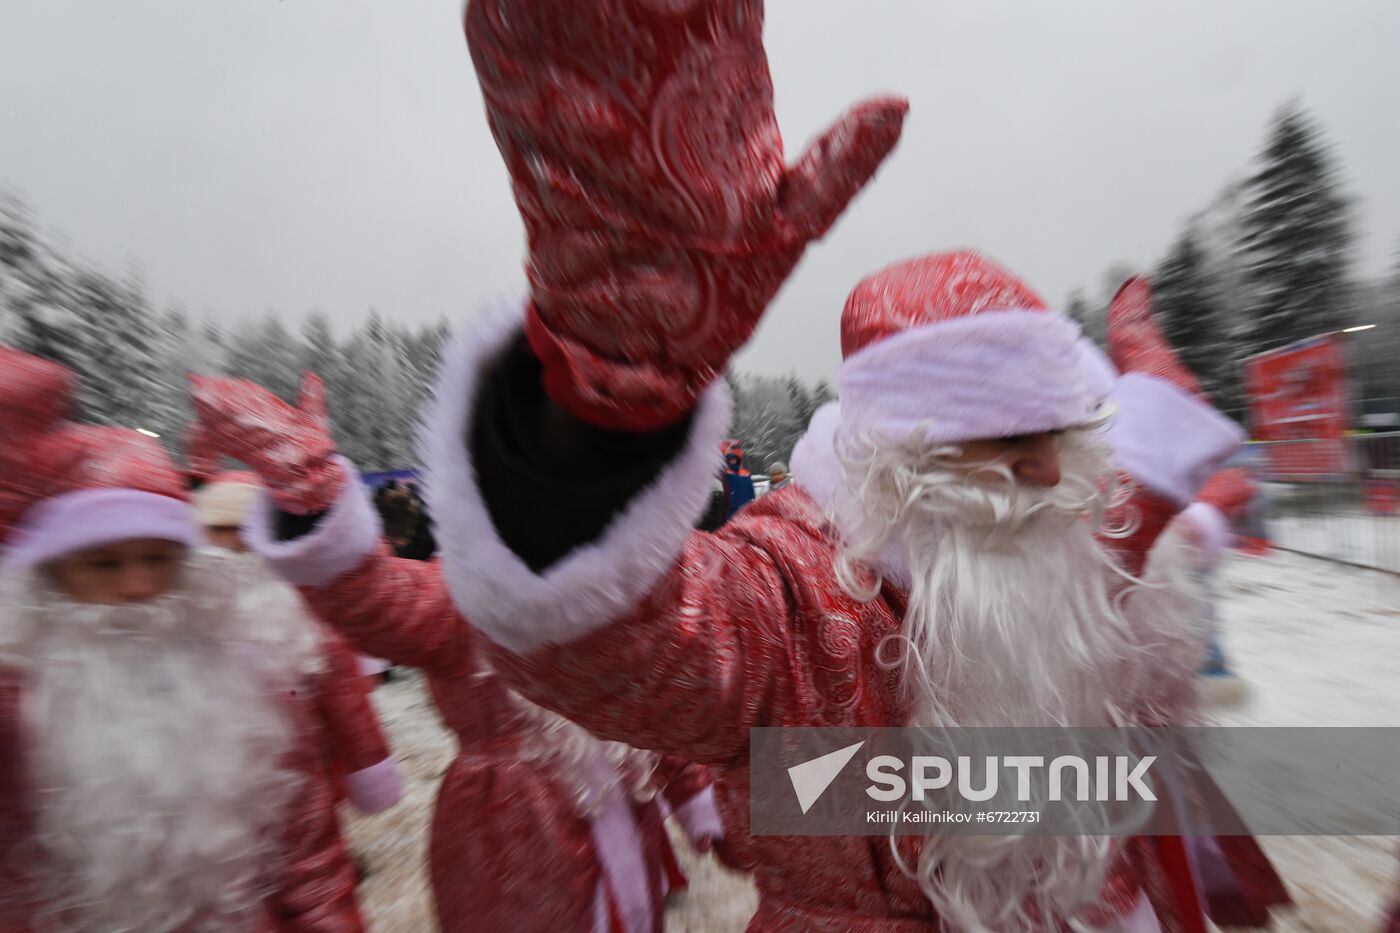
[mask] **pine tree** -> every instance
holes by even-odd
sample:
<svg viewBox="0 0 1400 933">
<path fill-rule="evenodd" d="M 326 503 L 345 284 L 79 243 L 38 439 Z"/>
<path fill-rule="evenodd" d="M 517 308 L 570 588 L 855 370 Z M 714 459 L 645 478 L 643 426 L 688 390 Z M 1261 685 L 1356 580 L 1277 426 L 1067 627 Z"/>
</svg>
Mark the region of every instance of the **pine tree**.
<svg viewBox="0 0 1400 933">
<path fill-rule="evenodd" d="M 0 201 L 0 341 L 80 371 L 86 368 L 90 350 L 86 342 L 81 320 L 74 307 L 74 269 L 40 232 L 27 208 L 17 199 L 8 197 Z"/>
<path fill-rule="evenodd" d="M 314 373 L 319 376 L 329 385 L 333 378 L 333 371 L 336 355 L 335 341 L 327 319 L 323 312 L 317 310 L 310 313 L 302 323 L 301 332 L 300 353 L 297 365 L 301 372 Z"/>
<path fill-rule="evenodd" d="M 150 404 L 150 428 L 160 433 L 167 446 L 173 451 L 181 452 L 193 418 L 193 409 L 188 389 L 188 375 L 195 357 L 196 337 L 188 316 L 180 306 L 172 304 L 159 319 L 155 334 L 156 356 L 156 390 Z"/>
<path fill-rule="evenodd" d="M 227 365 L 230 375 L 256 382 L 286 401 L 295 401 L 299 393 L 301 352 L 299 340 L 291 334 L 276 315 L 270 312 L 259 321 L 243 325 L 233 338 Z"/>
<path fill-rule="evenodd" d="M 1225 383 L 1233 356 L 1233 348 L 1224 331 L 1223 317 L 1205 267 L 1205 260 L 1192 231 L 1188 230 L 1173 245 L 1153 276 L 1153 290 L 1156 309 L 1167 340 L 1179 354 L 1184 364 L 1200 381 L 1203 388 L 1219 406 L 1224 400 Z"/>
<path fill-rule="evenodd" d="M 71 316 L 73 341 L 70 346 L 71 358 L 64 361 L 80 376 L 80 415 L 93 423 L 132 428 L 147 428 L 157 384 L 156 334 L 140 281 L 132 278 L 121 282 L 94 268 L 79 268 L 65 290 L 64 304 Z"/>
<path fill-rule="evenodd" d="M 789 374 L 784 381 L 792 403 L 792 407 L 796 417 L 804 429 L 815 412 L 817 406 L 811 393 L 795 374 Z"/>
<path fill-rule="evenodd" d="M 1277 114 L 1257 172 L 1245 184 L 1247 203 L 1242 219 L 1244 270 L 1253 294 L 1247 312 L 1246 343 L 1242 349 L 1246 355 L 1337 329 L 1347 320 L 1347 293 L 1352 227 L 1350 205 L 1341 192 L 1341 174 L 1316 122 L 1295 101 Z"/>
</svg>

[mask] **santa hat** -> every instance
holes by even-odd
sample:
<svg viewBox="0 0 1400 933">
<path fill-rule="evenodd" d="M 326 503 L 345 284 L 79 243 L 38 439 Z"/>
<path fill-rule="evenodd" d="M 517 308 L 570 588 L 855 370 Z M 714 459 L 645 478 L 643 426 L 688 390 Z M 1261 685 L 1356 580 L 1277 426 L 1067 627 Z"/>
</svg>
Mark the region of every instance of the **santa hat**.
<svg viewBox="0 0 1400 933">
<path fill-rule="evenodd" d="M 72 552 L 128 540 L 154 538 L 196 547 L 201 540 L 181 473 L 158 442 L 134 430 L 74 424 L 63 419 L 71 398 L 73 378 L 66 369 L 4 346 L 0 349 L 0 424 L 10 431 L 0 468 L 0 532 L 4 570 L 32 568 Z"/>
<path fill-rule="evenodd" d="M 257 499 L 262 488 L 260 480 L 252 472 L 227 472 L 218 475 L 195 492 L 194 503 L 200 524 L 206 528 L 242 526 Z"/>
<path fill-rule="evenodd" d="M 843 362 L 839 374 L 841 421 L 839 437 L 848 441 L 868 433 L 887 442 L 917 441 L 930 446 L 1050 431 L 1102 423 L 1112 408 L 1106 400 L 1116 373 L 1070 318 L 1052 310 L 1020 279 L 974 251 L 961 251 L 922 257 L 895 264 L 861 282 L 850 295 L 842 315 Z"/>
</svg>

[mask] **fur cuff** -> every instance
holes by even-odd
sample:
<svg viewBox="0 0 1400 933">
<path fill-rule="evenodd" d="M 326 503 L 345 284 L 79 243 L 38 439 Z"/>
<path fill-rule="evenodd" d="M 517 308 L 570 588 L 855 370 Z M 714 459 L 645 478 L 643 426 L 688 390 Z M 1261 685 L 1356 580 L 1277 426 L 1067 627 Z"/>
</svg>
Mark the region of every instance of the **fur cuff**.
<svg viewBox="0 0 1400 933">
<path fill-rule="evenodd" d="M 1224 465 L 1241 445 L 1244 434 L 1235 423 L 1187 393 L 1165 381 L 1133 372 L 1119 378 L 1111 397 L 1119 409 L 1106 434 L 1118 466 L 1149 491 L 1171 500 L 1179 509 L 1189 503 L 1206 480 Z"/>
<path fill-rule="evenodd" d="M 1207 566 L 1214 565 L 1229 544 L 1231 536 L 1230 523 L 1224 514 L 1214 505 L 1200 500 L 1189 505 L 1181 514 L 1182 519 L 1191 522 L 1196 532 L 1196 542 L 1204 562 Z"/>
<path fill-rule="evenodd" d="M 545 645 L 573 642 L 623 616 L 638 605 L 671 568 L 705 508 L 714 481 L 722 465 L 719 446 L 729 425 L 730 401 L 722 381 L 707 391 L 697 406 L 689 440 L 676 458 L 611 521 L 598 540 L 581 546 L 537 575 L 501 541 L 482 499 L 467 439 L 474 414 L 477 391 L 483 375 L 521 332 L 523 308 L 518 303 L 495 311 L 463 331 L 444 354 L 442 368 L 421 446 L 425 454 L 425 494 L 440 543 L 444 576 L 458 610 L 502 648 L 524 655 Z"/>
<path fill-rule="evenodd" d="M 266 559 L 285 580 L 296 586 L 325 586 L 359 566 L 377 547 L 382 534 L 380 518 L 349 461 L 338 456 L 338 461 L 347 474 L 345 486 L 331 509 L 311 532 L 294 540 L 278 541 L 274 525 L 276 510 L 269 495 L 263 490 L 244 528 L 244 535 L 249 545 Z"/>
<path fill-rule="evenodd" d="M 702 851 L 707 849 L 713 842 L 724 839 L 724 827 L 717 808 L 713 786 L 709 786 L 673 811 L 672 815 L 681 826 L 691 844 Z"/>
<path fill-rule="evenodd" d="M 392 756 L 375 765 L 350 774 L 346 779 L 347 791 L 350 803 L 363 814 L 376 814 L 388 809 L 399 801 L 402 790 L 396 762 Z"/>
</svg>

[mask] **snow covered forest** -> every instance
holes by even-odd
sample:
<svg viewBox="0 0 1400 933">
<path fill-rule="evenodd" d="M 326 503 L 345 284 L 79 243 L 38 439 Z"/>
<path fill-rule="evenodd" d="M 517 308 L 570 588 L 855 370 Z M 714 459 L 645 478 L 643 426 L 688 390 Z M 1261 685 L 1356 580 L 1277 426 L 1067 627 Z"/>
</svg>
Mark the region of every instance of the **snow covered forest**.
<svg viewBox="0 0 1400 933">
<path fill-rule="evenodd" d="M 1137 271 L 1152 277 L 1158 309 L 1170 339 L 1222 409 L 1245 421 L 1241 361 L 1246 357 L 1316 335 L 1364 325 L 1376 326 L 1346 343 L 1352 397 L 1373 400 L 1390 413 L 1400 410 L 1400 239 L 1392 271 L 1370 281 L 1354 274 L 1353 247 L 1356 204 L 1346 193 L 1343 163 L 1316 120 L 1295 101 L 1275 113 L 1256 163 L 1193 214 L 1160 260 L 1148 270 L 1118 265 L 1107 270 L 1093 299 L 1086 288 L 1076 289 L 1067 299 L 1065 309 L 1102 343 L 1107 306 L 1122 280 Z"/>
<path fill-rule="evenodd" d="M 294 397 L 300 371 L 312 370 L 325 379 L 340 448 L 365 471 L 412 467 L 417 420 L 432 384 L 449 322 L 413 328 L 396 323 L 390 315 L 372 312 L 347 335 L 337 338 L 325 313 L 266 314 L 230 322 L 197 317 L 175 304 L 156 305 L 138 271 L 115 274 L 90 264 L 49 234 L 20 201 L 12 197 L 0 204 L 0 340 L 71 366 L 82 377 L 82 418 L 153 431 L 178 452 L 191 415 L 184 381 L 187 370 L 252 378 L 287 399 Z M 1070 295 L 1064 308 L 1102 342 L 1106 308 L 1115 288 L 1135 270 L 1152 275 L 1167 331 L 1223 409 L 1243 417 L 1239 361 L 1252 354 L 1320 333 L 1362 324 L 1379 325 L 1349 344 L 1354 396 L 1389 400 L 1389 411 L 1400 406 L 1400 268 L 1372 282 L 1353 273 L 1351 248 L 1355 206 L 1346 194 L 1342 163 L 1313 118 L 1295 102 L 1276 113 L 1256 162 L 1191 219 L 1153 269 L 1107 269 L 1093 298 L 1084 287 Z M 751 469 L 761 473 L 787 458 L 815 409 L 835 395 L 826 381 L 810 387 L 796 377 L 730 373 L 737 404 L 731 435 L 743 443 Z"/>
</svg>

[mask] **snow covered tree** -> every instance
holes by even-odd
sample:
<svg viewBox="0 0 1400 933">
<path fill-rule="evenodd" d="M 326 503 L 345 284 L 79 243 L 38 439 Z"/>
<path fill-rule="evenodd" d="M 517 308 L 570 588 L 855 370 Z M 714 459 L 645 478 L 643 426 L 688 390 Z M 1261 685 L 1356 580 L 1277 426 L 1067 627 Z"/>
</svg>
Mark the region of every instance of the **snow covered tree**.
<svg viewBox="0 0 1400 933">
<path fill-rule="evenodd" d="M 222 328 L 212 321 L 203 320 L 191 336 L 191 358 L 188 371 L 211 375 L 223 375 L 229 372 L 228 364 L 230 355 L 227 337 Z"/>
<path fill-rule="evenodd" d="M 270 312 L 259 321 L 245 325 L 234 335 L 226 367 L 231 375 L 258 383 L 285 400 L 293 401 L 297 398 L 299 389 L 301 356 L 299 342 L 287 329 L 278 316 Z"/>
<path fill-rule="evenodd" d="M 40 232 L 27 208 L 17 199 L 8 197 L 0 201 L 0 341 L 81 371 L 86 367 L 90 349 L 84 340 L 83 328 L 73 306 L 72 269 Z"/>
<path fill-rule="evenodd" d="M 1294 101 L 1277 114 L 1257 170 L 1244 186 L 1247 200 L 1242 219 L 1244 270 L 1252 291 L 1243 350 L 1246 355 L 1337 329 L 1346 322 L 1352 223 L 1350 205 L 1342 193 L 1340 172 L 1316 122 Z"/>
<path fill-rule="evenodd" d="M 810 391 L 795 375 L 778 378 L 756 375 L 731 373 L 726 376 L 734 401 L 734 417 L 730 435 L 744 446 L 746 464 L 754 472 L 765 473 L 777 462 L 789 462 L 794 447 L 804 434 L 815 411 L 835 397 L 830 385 L 823 379 Z"/>
<path fill-rule="evenodd" d="M 325 315 L 321 311 L 317 310 L 310 313 L 302 323 L 298 365 L 299 371 L 315 373 L 328 383 L 332 380 L 336 357 L 336 347 L 333 335 Z"/>
<path fill-rule="evenodd" d="M 81 414 L 93 423 L 148 430 L 158 386 L 158 350 L 154 319 L 145 299 L 143 285 L 134 275 L 120 281 L 94 268 L 80 268 L 65 290 L 64 303 L 71 316 L 75 359 L 65 361 L 80 375 Z"/>
<path fill-rule="evenodd" d="M 181 452 L 193 417 L 193 409 L 188 389 L 188 375 L 196 356 L 197 335 L 186 312 L 179 305 L 171 305 L 161 317 L 155 328 L 156 363 L 155 368 L 155 391 L 150 403 L 149 428 L 160 433 L 164 442 L 172 451 Z"/>
<path fill-rule="evenodd" d="M 1204 258 L 1192 231 L 1188 230 L 1173 245 L 1153 276 L 1153 290 L 1156 307 L 1165 335 L 1189 370 L 1197 376 L 1203 388 L 1219 406 L 1223 401 L 1223 392 L 1234 353 L 1215 291 L 1207 275 Z"/>
</svg>

